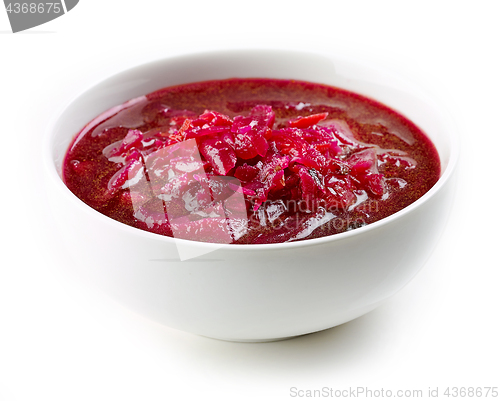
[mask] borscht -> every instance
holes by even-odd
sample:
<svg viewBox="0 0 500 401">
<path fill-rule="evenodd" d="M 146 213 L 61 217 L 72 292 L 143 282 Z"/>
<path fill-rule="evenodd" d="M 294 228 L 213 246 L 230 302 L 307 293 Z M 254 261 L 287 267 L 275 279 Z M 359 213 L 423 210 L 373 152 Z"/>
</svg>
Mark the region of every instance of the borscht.
<svg viewBox="0 0 500 401">
<path fill-rule="evenodd" d="M 72 142 L 63 162 L 63 179 L 68 188 L 85 203 L 106 216 L 136 228 L 171 237 L 216 243 L 261 244 L 304 240 L 337 234 L 367 225 L 397 212 L 420 198 L 436 183 L 440 175 L 440 160 L 434 145 L 418 127 L 402 115 L 377 101 L 346 90 L 320 84 L 292 80 L 232 79 L 194 83 L 164 88 L 128 101 L 103 113 L 85 126 Z"/>
</svg>

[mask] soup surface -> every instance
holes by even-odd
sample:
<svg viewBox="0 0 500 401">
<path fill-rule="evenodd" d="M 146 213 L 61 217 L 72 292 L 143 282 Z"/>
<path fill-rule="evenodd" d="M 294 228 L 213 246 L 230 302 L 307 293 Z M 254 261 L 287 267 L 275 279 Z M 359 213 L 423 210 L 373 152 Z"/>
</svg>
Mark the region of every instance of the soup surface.
<svg viewBox="0 0 500 401">
<path fill-rule="evenodd" d="M 341 89 L 301 81 L 264 79 L 231 79 L 197 83 L 165 88 L 114 107 L 94 119 L 76 136 L 66 155 L 63 166 L 63 179 L 70 190 L 85 203 L 109 217 L 139 229 L 177 238 L 220 243 L 257 244 L 302 240 L 341 233 L 375 222 L 404 208 L 426 193 L 438 180 L 440 173 L 439 157 L 432 143 L 421 130 L 405 117 L 376 101 Z"/>
</svg>

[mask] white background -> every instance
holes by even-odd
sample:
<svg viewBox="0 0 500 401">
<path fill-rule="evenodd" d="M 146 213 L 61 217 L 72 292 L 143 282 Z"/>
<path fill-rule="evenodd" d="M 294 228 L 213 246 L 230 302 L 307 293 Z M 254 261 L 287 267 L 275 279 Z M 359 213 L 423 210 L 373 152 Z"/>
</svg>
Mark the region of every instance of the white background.
<svg viewBox="0 0 500 401">
<path fill-rule="evenodd" d="M 449 399 L 443 393 L 447 387 L 500 387 L 499 270 L 499 240 L 500 76 L 498 6 L 496 1 L 461 2 L 457 1 L 322 1 L 286 2 L 255 0 L 251 2 L 207 1 L 153 1 L 83 0 L 67 15 L 23 33 L 11 34 L 6 12 L 0 8 L 0 198 L 2 230 L 0 268 L 0 400 L 66 400 L 295 400 L 295 390 L 364 387 L 374 390 L 418 390 L 439 389 L 439 399 Z M 406 74 L 427 87 L 448 106 L 460 131 L 462 147 L 457 194 L 449 223 L 434 254 L 417 277 L 385 305 L 359 319 L 327 331 L 282 342 L 258 344 L 229 343 L 191 335 L 158 325 L 130 312 L 103 295 L 77 283 L 64 271 L 73 262 L 54 238 L 50 218 L 45 211 L 39 154 L 42 134 L 50 118 L 72 97 L 89 85 L 116 72 L 154 58 L 200 50 L 248 47 L 289 48 L 359 55 Z"/>
</svg>

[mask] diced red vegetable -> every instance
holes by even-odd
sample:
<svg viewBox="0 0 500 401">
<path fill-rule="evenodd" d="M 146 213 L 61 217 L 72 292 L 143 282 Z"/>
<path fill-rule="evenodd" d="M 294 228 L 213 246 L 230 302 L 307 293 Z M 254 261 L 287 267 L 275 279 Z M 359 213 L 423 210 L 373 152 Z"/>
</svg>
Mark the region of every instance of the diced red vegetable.
<svg viewBox="0 0 500 401">
<path fill-rule="evenodd" d="M 320 113 L 318 114 L 314 114 L 306 117 L 302 117 L 295 120 L 293 120 L 289 122 L 289 126 L 295 128 L 308 128 L 316 124 L 320 121 L 325 120 L 328 115 L 328 113 Z"/>
<path fill-rule="evenodd" d="M 220 137 L 213 138 L 208 138 L 203 140 L 199 146 L 200 152 L 211 165 L 215 173 L 221 175 L 226 175 L 235 166 L 237 159 L 234 149 L 225 141 Z"/>
</svg>

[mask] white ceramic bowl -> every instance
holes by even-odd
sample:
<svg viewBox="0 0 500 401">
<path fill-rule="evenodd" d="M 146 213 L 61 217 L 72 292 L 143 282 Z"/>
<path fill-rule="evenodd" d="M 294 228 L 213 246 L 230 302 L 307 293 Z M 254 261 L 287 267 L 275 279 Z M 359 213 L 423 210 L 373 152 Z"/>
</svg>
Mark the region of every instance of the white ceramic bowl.
<svg viewBox="0 0 500 401">
<path fill-rule="evenodd" d="M 90 88 L 75 98 L 47 130 L 44 153 L 48 191 L 56 220 L 61 227 L 62 235 L 82 272 L 117 300 L 144 315 L 173 328 L 215 338 L 240 341 L 264 341 L 306 334 L 339 325 L 371 311 L 406 285 L 417 273 L 431 253 L 445 224 L 453 195 L 453 171 L 457 162 L 458 149 L 454 125 L 444 110 L 416 85 L 372 65 L 333 56 L 283 51 L 226 51 L 167 58 L 139 66 L 117 74 Z M 442 162 L 442 174 L 437 184 L 420 199 L 396 214 L 370 225 L 338 235 L 299 242 L 267 245 L 217 245 L 172 239 L 133 228 L 111 219 L 90 208 L 72 194 L 61 180 L 61 162 L 72 139 L 84 125 L 105 110 L 133 98 L 170 85 L 233 77 L 258 77 L 296 79 L 338 86 L 372 97 L 394 108 L 412 120 L 427 133 L 437 147 Z M 179 257 L 178 246 L 198 257 L 183 260 Z"/>
</svg>

